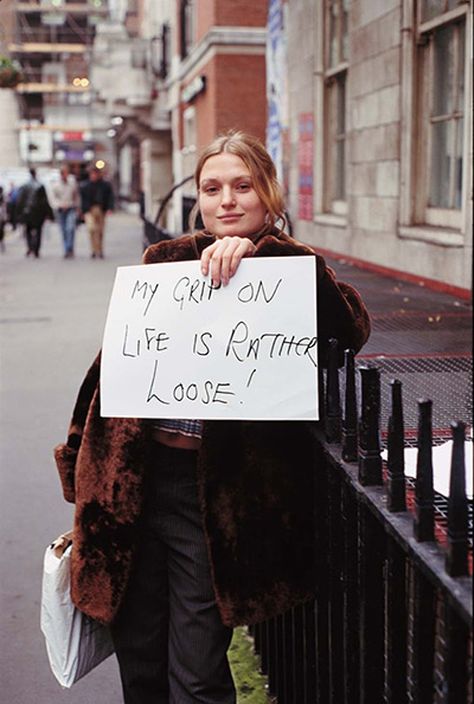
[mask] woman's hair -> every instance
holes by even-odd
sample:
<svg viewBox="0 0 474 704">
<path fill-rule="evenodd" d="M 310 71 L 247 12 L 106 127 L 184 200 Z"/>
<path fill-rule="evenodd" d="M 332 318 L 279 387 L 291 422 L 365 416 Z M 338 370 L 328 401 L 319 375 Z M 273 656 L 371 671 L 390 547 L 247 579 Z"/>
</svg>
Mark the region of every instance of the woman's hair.
<svg viewBox="0 0 474 704">
<path fill-rule="evenodd" d="M 264 146 L 258 139 L 241 131 L 232 130 L 219 136 L 204 149 L 199 158 L 195 171 L 195 182 L 198 195 L 198 200 L 191 213 L 189 219 L 191 230 L 195 229 L 196 220 L 199 213 L 199 184 L 201 172 L 205 163 L 210 157 L 225 153 L 233 154 L 241 158 L 249 170 L 255 190 L 267 211 L 267 226 L 272 229 L 278 221 L 282 221 L 282 230 L 286 222 L 284 201 L 280 185 L 277 179 L 276 170 L 274 163 Z"/>
</svg>

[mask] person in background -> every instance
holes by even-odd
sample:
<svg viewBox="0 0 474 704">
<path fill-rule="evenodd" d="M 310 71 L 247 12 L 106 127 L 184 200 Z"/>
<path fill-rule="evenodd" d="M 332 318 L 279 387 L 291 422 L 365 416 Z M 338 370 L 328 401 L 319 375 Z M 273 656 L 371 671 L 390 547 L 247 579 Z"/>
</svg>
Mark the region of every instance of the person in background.
<svg viewBox="0 0 474 704">
<path fill-rule="evenodd" d="M 62 233 L 64 249 L 64 258 L 74 258 L 74 243 L 77 214 L 80 208 L 80 202 L 79 189 L 76 180 L 70 172 L 68 165 L 63 165 L 60 170 L 60 177 L 58 181 L 54 183 L 52 190 L 53 206 L 56 211 L 56 218 Z"/>
<path fill-rule="evenodd" d="M 0 185 L 0 250 L 2 253 L 5 252 L 4 236 L 5 232 L 5 227 L 7 220 L 7 205 L 3 187 Z"/>
<path fill-rule="evenodd" d="M 15 204 L 15 209 L 16 221 L 22 223 L 25 227 L 25 233 L 27 245 L 26 257 L 32 255 L 36 258 L 40 257 L 40 252 L 42 236 L 42 229 L 46 219 L 54 220 L 54 215 L 48 199 L 45 187 L 37 180 L 36 169 L 29 169 L 30 175 L 30 180 L 20 188 Z"/>
<path fill-rule="evenodd" d="M 126 704 L 235 704 L 236 694 L 227 657 L 233 626 L 266 620 L 314 597 L 316 578 L 313 545 L 313 476 L 318 470 L 318 456 L 308 423 L 300 421 L 228 421 L 224 420 L 108 418 L 100 416 L 100 354 L 81 387 L 66 443 L 56 447 L 55 456 L 66 500 L 76 503 L 71 574 L 71 599 L 81 611 L 111 626 Z M 205 230 L 150 246 L 144 254 L 144 264 L 200 259 L 202 277 L 212 276 L 213 286 L 227 285 L 245 257 L 311 256 L 317 275 L 318 332 L 321 357 L 325 358 L 330 337 L 338 338 L 341 348 L 359 350 L 369 336 L 370 322 L 364 304 L 354 287 L 337 281 L 334 273 L 312 247 L 291 239 L 284 231 L 284 205 L 275 166 L 260 141 L 242 132 L 230 132 L 211 143 L 199 158 L 195 175 L 199 209 Z"/>
<path fill-rule="evenodd" d="M 8 193 L 7 200 L 7 218 L 14 231 L 17 225 L 15 209 L 16 201 L 18 195 L 19 189 L 14 183 L 10 183 L 10 189 Z"/>
<path fill-rule="evenodd" d="M 105 221 L 106 215 L 112 211 L 114 206 L 114 200 L 112 187 L 110 183 L 103 178 L 103 171 L 93 166 L 89 173 L 89 179 L 81 188 L 81 207 L 90 238 L 91 246 L 91 258 L 104 258 L 103 247 Z"/>
</svg>

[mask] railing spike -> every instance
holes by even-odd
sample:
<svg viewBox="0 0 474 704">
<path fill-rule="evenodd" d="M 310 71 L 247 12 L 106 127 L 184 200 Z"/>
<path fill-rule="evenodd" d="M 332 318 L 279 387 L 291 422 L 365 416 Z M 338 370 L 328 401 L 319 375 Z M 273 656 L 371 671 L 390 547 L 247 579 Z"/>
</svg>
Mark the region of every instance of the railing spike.
<svg viewBox="0 0 474 704">
<path fill-rule="evenodd" d="M 368 366 L 359 368 L 361 375 L 361 416 L 359 428 L 359 440 L 358 444 L 359 466 L 358 478 L 362 485 L 382 485 L 382 463 L 380 453 L 379 425 L 380 421 L 380 374 L 377 368 Z"/>
<path fill-rule="evenodd" d="M 432 400 L 419 400 L 418 405 L 419 412 L 418 421 L 418 447 L 415 489 L 415 505 L 414 534 L 417 541 L 434 541 L 434 500 L 432 454 Z"/>
<path fill-rule="evenodd" d="M 331 443 L 341 442 L 341 410 L 339 386 L 339 374 L 338 361 L 339 357 L 338 346 L 338 341 L 332 337 L 329 341 L 328 354 L 326 397 L 325 432 L 327 441 Z"/>
<path fill-rule="evenodd" d="M 402 395 L 402 383 L 398 380 L 392 380 L 391 384 L 391 414 L 389 418 L 388 425 L 387 447 L 388 451 L 387 468 L 387 507 L 390 512 L 406 511 L 406 486 L 404 470 L 404 425 Z"/>
<path fill-rule="evenodd" d="M 446 557 L 446 572 L 453 577 L 468 575 L 468 505 L 465 487 L 465 423 L 459 421 L 451 423 L 453 445 L 452 449 L 450 483 L 450 490 L 448 502 L 448 545 Z"/>
<path fill-rule="evenodd" d="M 353 350 L 346 349 L 344 353 L 345 367 L 345 388 L 344 413 L 342 423 L 342 456 L 345 461 L 354 463 L 357 459 L 357 405 L 355 379 L 354 356 Z"/>
</svg>

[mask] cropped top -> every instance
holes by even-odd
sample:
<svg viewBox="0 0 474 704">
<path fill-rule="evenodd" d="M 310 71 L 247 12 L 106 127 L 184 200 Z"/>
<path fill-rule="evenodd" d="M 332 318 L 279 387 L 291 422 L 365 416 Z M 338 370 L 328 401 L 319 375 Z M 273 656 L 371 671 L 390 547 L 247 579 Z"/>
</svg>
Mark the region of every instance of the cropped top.
<svg viewBox="0 0 474 704">
<path fill-rule="evenodd" d="M 152 422 L 153 429 L 175 434 L 179 433 L 186 436 L 201 438 L 202 434 L 202 420 L 186 419 L 160 419 Z"/>
</svg>

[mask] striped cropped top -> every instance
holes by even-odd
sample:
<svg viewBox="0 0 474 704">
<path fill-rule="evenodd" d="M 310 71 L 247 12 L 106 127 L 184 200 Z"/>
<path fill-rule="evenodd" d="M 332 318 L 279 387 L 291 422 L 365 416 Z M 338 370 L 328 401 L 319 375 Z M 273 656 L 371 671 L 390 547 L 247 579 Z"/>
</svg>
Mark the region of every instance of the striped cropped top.
<svg viewBox="0 0 474 704">
<path fill-rule="evenodd" d="M 202 420 L 186 419 L 160 419 L 152 422 L 153 429 L 175 434 L 181 434 L 185 436 L 201 438 L 202 434 Z"/>
</svg>

